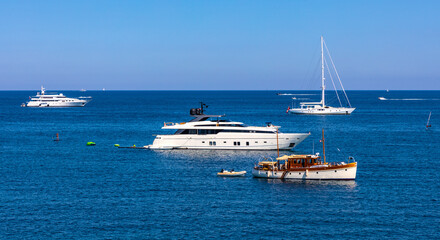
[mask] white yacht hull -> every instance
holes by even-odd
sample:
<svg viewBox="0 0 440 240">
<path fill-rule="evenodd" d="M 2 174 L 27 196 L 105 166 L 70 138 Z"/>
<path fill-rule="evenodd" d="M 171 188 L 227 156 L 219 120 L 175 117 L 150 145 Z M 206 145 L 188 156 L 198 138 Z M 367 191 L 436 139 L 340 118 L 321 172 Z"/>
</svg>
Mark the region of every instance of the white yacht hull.
<svg viewBox="0 0 440 240">
<path fill-rule="evenodd" d="M 32 101 L 27 103 L 26 106 L 29 107 L 82 107 L 86 105 L 87 103 L 87 101 L 81 100 L 77 102 L 48 102 L 50 103 L 44 102 L 40 102 Z"/>
<path fill-rule="evenodd" d="M 291 109 L 290 108 L 289 113 L 295 114 L 310 115 L 349 115 L 356 109 L 354 108 L 341 108 L 329 107 L 325 107 L 323 108 L 309 108 L 311 109 L 303 108 L 297 108 Z"/>
<path fill-rule="evenodd" d="M 195 149 L 218 150 L 277 150 L 277 139 L 276 134 L 262 134 L 254 133 L 250 134 L 246 133 L 219 133 L 215 135 L 192 135 L 188 134 L 172 135 L 158 135 L 151 146 L 150 144 L 149 149 L 167 150 L 172 149 Z M 284 150 L 289 150 L 295 147 L 311 134 L 309 133 L 291 133 L 293 134 L 285 133 L 280 133 L 278 136 L 278 141 L 279 149 Z"/>
<path fill-rule="evenodd" d="M 356 178 L 357 166 L 349 167 L 337 169 L 320 169 L 314 170 L 312 169 L 296 171 L 288 171 L 284 174 L 285 171 L 281 171 L 261 170 L 253 169 L 252 173 L 254 177 L 261 178 L 282 179 L 280 178 L 286 179 L 290 179 L 313 180 L 353 180 Z"/>
</svg>

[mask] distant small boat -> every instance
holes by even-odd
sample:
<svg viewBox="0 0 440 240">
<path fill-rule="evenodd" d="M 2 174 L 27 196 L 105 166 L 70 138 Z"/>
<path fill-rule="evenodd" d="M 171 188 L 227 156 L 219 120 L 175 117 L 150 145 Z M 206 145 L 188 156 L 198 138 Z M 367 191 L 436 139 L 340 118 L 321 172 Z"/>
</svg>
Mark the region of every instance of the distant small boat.
<svg viewBox="0 0 440 240">
<path fill-rule="evenodd" d="M 81 89 L 80 92 L 86 92 L 86 90 L 85 89 Z"/>
<path fill-rule="evenodd" d="M 84 99 L 80 97 L 78 98 L 69 98 L 62 94 L 63 93 L 57 94 L 46 94 L 45 89 L 42 85 L 41 87 L 41 92 L 36 93 L 36 96 L 30 97 L 29 98 L 30 102 L 29 100 L 26 104 L 22 104 L 21 106 L 32 107 L 84 107 L 87 103 L 91 101 L 91 97 L 88 99 Z"/>
<path fill-rule="evenodd" d="M 240 177 L 245 176 L 246 172 L 247 171 L 239 171 L 237 172 L 233 170 L 229 171 L 225 170 L 223 170 L 217 173 L 218 176 L 227 177 Z"/>
<path fill-rule="evenodd" d="M 379 100 L 388 100 L 386 98 L 382 97 L 378 97 Z"/>
<path fill-rule="evenodd" d="M 427 131 L 431 126 L 430 122 L 431 112 L 429 114 L 428 120 L 426 126 Z"/>
<path fill-rule="evenodd" d="M 389 89 L 386 89 L 386 92 L 389 92 Z"/>
</svg>

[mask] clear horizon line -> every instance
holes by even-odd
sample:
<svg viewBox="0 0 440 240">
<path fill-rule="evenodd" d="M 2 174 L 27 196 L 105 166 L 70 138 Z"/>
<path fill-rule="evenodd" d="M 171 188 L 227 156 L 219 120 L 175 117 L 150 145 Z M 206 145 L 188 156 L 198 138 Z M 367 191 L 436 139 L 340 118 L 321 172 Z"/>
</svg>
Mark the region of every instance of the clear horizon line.
<svg viewBox="0 0 440 240">
<path fill-rule="evenodd" d="M 276 91 L 280 92 L 299 91 L 315 91 L 320 92 L 321 90 L 312 89 L 308 90 L 293 90 L 295 89 L 289 90 L 275 90 L 241 89 L 186 89 L 140 89 L 142 90 L 136 89 L 108 89 L 104 90 L 100 89 L 91 89 L 84 92 L 91 91 L 98 91 L 102 92 L 109 91 Z M 440 91 L 440 89 L 351 89 L 345 91 Z M 0 89 L 0 91 L 40 91 L 40 89 Z M 46 90 L 47 92 L 56 91 L 82 91 L 78 89 L 52 89 L 50 90 Z M 326 90 L 331 92 L 335 90 Z M 337 91 L 342 91 L 341 89 Z"/>
</svg>

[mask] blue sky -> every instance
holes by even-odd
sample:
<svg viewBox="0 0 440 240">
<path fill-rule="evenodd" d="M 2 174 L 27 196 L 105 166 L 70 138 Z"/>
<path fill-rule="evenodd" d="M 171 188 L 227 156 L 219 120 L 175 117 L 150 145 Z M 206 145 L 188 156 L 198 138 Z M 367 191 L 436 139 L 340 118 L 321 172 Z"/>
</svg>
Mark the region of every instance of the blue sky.
<svg viewBox="0 0 440 240">
<path fill-rule="evenodd" d="M 440 89 L 440 13 L 440 1 L 107 1 L 0 1 L 0 90 L 38 89 L 43 83 L 47 89 L 61 89 L 156 90 L 268 90 L 278 89 L 293 90 L 319 89 L 319 64 L 320 36 L 323 34 L 346 89 L 358 90 L 393 89 Z"/>
</svg>

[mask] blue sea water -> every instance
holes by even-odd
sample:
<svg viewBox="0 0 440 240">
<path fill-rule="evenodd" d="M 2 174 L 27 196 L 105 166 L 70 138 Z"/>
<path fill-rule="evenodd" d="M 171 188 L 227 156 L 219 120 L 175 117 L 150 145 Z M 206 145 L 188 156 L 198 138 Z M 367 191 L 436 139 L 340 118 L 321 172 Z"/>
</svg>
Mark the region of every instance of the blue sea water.
<svg viewBox="0 0 440 240">
<path fill-rule="evenodd" d="M 223 238 L 234 239 L 353 239 L 357 238 L 380 239 L 440 239 L 440 91 L 349 91 L 348 95 L 356 110 L 351 116 L 301 116 L 285 114 L 293 96 L 277 96 L 274 91 L 113 91 L 63 92 L 68 96 L 90 95 L 94 99 L 85 108 L 21 108 L 20 104 L 36 92 L 22 91 L 2 91 L 0 97 L 0 238 L 7 239 L 83 238 L 90 239 L 126 238 L 163 239 Z M 215 175 L 222 168 L 251 171 L 252 167 L 264 156 L 276 157 L 276 151 L 158 151 L 114 148 L 113 144 L 142 146 L 152 143 L 155 134 L 163 133 L 163 122 L 180 122 L 189 120 L 189 108 L 197 107 L 200 100 L 208 104 L 207 114 L 227 114 L 228 118 L 252 125 L 261 125 L 269 121 L 281 126 L 282 132 L 312 132 L 311 136 L 295 148 L 295 153 L 311 153 L 313 143 L 316 151 L 320 151 L 321 128 L 325 129 L 327 158 L 336 161 L 342 161 L 353 155 L 358 162 L 358 173 L 356 181 L 305 181 L 254 179 L 250 174 L 242 178 L 222 178 Z M 302 98 L 319 99 L 318 91 L 300 92 Z M 425 127 L 430 110 L 432 127 L 428 132 Z M 392 99 L 425 99 L 379 101 L 380 96 Z M 61 142 L 52 141 L 56 133 L 60 134 Z M 95 147 L 86 147 L 88 141 L 97 142 Z"/>
</svg>

